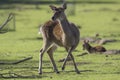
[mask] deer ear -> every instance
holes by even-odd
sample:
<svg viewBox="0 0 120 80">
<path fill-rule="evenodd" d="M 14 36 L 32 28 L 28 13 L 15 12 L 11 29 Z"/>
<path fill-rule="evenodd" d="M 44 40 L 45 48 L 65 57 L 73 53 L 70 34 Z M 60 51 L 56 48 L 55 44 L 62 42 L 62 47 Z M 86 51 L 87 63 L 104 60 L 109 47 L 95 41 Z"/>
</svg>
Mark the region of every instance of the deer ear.
<svg viewBox="0 0 120 80">
<path fill-rule="evenodd" d="M 84 40 L 83 42 L 85 43 L 89 43 L 89 40 Z"/>
<path fill-rule="evenodd" d="M 89 40 L 86 40 L 86 43 L 89 43 Z"/>
<path fill-rule="evenodd" d="M 48 6 L 53 10 L 56 10 L 56 7 L 52 5 Z"/>
<path fill-rule="evenodd" d="M 64 9 L 67 9 L 67 3 L 64 3 L 63 6 Z"/>
<path fill-rule="evenodd" d="M 86 43 L 86 40 L 82 41 L 85 43 Z"/>
</svg>

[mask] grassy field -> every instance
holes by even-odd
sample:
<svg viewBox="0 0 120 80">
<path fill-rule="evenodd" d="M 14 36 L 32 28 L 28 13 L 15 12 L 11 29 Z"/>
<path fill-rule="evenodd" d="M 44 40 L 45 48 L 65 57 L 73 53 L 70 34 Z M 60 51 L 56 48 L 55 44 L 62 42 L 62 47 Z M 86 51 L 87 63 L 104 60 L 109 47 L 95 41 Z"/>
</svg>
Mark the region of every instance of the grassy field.
<svg viewBox="0 0 120 80">
<path fill-rule="evenodd" d="M 77 74 L 74 72 L 74 68 L 72 62 L 68 62 L 66 66 L 66 70 L 64 71 L 60 70 L 63 63 L 59 62 L 58 61 L 66 56 L 67 54 L 64 49 L 65 48 L 58 48 L 55 53 L 54 56 L 56 63 L 61 74 L 57 74 L 53 72 L 51 63 L 49 61 L 48 55 L 46 54 L 44 55 L 43 70 L 43 75 L 39 75 L 38 73 L 38 69 L 39 51 L 42 46 L 42 42 L 41 35 L 38 34 L 39 26 L 40 25 L 44 23 L 46 21 L 50 19 L 53 13 L 52 12 L 49 8 L 48 5 L 44 5 L 38 6 L 41 8 L 39 9 L 33 9 L 36 7 L 33 5 L 15 4 L 16 6 L 21 8 L 9 9 L 0 9 L 0 13 L 5 12 L 14 12 L 16 15 L 16 31 L 9 32 L 2 34 L 0 34 L 0 62 L 12 62 L 20 60 L 28 57 L 30 56 L 34 57 L 32 59 L 18 64 L 10 65 L 8 64 L 4 65 L 0 64 L 0 80 L 8 79 L 15 80 L 20 80 L 27 79 L 32 80 L 34 79 L 39 80 L 37 79 L 47 80 L 51 79 L 52 80 L 89 80 L 119 80 L 120 78 L 120 56 L 119 54 L 115 55 L 109 55 L 107 56 L 103 54 L 91 54 L 79 57 L 76 55 L 78 55 L 85 51 L 82 50 L 82 43 L 81 41 L 77 48 L 73 53 L 75 57 L 76 62 L 80 71 L 81 71 L 81 74 Z M 78 4 L 74 7 L 76 7 L 75 11 L 75 15 L 71 16 L 69 15 L 69 11 L 71 7 L 69 4 L 68 11 L 66 11 L 69 20 L 82 27 L 80 30 L 81 34 L 81 37 L 88 37 L 93 36 L 97 33 L 99 33 L 101 38 L 105 38 L 114 39 L 120 40 L 120 5 L 118 4 Z M 102 46 L 104 46 L 108 49 L 120 49 L 120 42 L 118 41 L 119 42 L 109 43 Z M 96 45 L 98 44 L 93 44 Z"/>
</svg>

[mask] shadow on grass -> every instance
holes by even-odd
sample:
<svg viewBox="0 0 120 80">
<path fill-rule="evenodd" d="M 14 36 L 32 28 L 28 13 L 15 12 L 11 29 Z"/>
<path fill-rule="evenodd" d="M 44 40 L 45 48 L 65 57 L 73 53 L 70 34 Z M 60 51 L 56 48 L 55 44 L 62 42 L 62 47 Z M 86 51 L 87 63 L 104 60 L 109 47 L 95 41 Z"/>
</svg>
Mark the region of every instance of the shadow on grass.
<svg viewBox="0 0 120 80">
<path fill-rule="evenodd" d="M 19 79 L 26 79 L 39 78 L 45 78 L 49 76 L 38 75 L 40 74 L 36 75 L 28 75 L 26 76 L 22 74 L 23 75 L 17 74 L 19 72 L 15 73 L 16 72 L 12 73 L 3 73 L 1 74 L 0 72 L 0 78 L 9 79 L 17 78 L 17 79 L 21 78 Z M 67 73 L 76 72 L 73 70 L 69 70 L 71 71 L 60 71 L 60 73 L 59 74 L 63 72 Z M 82 70 L 79 72 L 96 72 L 93 70 Z M 54 73 L 56 72 L 45 72 L 42 74 L 49 74 Z"/>
<path fill-rule="evenodd" d="M 80 73 L 87 72 L 97 72 L 94 70 L 80 70 Z M 73 70 L 69 70 L 71 71 L 59 71 L 62 72 L 67 72 L 65 73 L 76 72 Z"/>
<path fill-rule="evenodd" d="M 7 31 L 0 31 L 0 34 L 3 34 L 9 32 Z"/>
<path fill-rule="evenodd" d="M 77 65 L 81 65 L 90 64 L 95 64 L 92 62 L 76 62 Z M 69 62 L 69 63 L 66 64 L 68 65 L 74 65 L 73 62 Z"/>
<path fill-rule="evenodd" d="M 22 38 L 18 40 L 24 40 L 22 41 L 27 40 L 43 40 L 43 38 L 41 37 L 34 37 L 36 38 L 32 37 L 34 38 Z"/>
<path fill-rule="evenodd" d="M 58 74 L 65 73 L 74 73 L 78 74 L 74 71 L 76 70 L 68 70 L 70 71 L 65 70 L 63 71 L 58 71 L 61 73 L 57 73 L 53 71 L 47 72 L 43 72 L 43 74 L 50 74 L 54 73 Z M 80 74 L 82 74 L 84 72 L 97 72 L 94 70 L 80 70 Z"/>
<path fill-rule="evenodd" d="M 0 78 L 9 79 L 17 78 L 17 79 L 21 78 L 19 79 L 23 78 L 21 79 L 26 79 L 39 78 L 44 78 L 49 76 L 36 75 L 28 75 L 26 76 L 15 73 L 2 73 L 4 74 L 0 74 Z"/>
</svg>

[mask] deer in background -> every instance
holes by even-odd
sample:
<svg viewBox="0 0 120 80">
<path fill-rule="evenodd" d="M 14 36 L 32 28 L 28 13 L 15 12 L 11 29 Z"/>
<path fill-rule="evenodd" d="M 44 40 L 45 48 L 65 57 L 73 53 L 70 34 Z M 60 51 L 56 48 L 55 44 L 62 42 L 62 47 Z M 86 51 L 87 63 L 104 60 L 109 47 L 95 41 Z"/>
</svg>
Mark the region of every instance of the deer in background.
<svg viewBox="0 0 120 80">
<path fill-rule="evenodd" d="M 50 8 L 54 11 L 54 15 L 52 16 L 52 20 L 51 20 L 47 22 L 42 26 L 40 30 L 41 30 L 42 35 L 44 43 L 42 49 L 40 51 L 39 69 L 39 74 L 42 74 L 42 66 L 43 58 L 43 54 L 47 51 L 48 54 L 53 65 L 53 68 L 56 73 L 60 73 L 59 72 L 56 65 L 53 57 L 53 53 L 57 47 L 57 45 L 60 46 L 64 47 L 66 50 L 68 54 L 67 53 L 66 60 L 65 58 L 62 68 L 63 71 L 65 68 L 66 62 L 68 57 L 72 57 L 71 58 L 74 64 L 75 70 L 78 73 L 80 73 L 75 62 L 74 57 L 72 54 L 72 51 L 76 48 L 79 43 L 80 38 L 80 34 L 79 30 L 74 24 L 69 22 L 64 12 L 67 8 L 67 6 L 65 2 L 62 7 L 56 7 L 52 5 L 50 5 Z"/>
<path fill-rule="evenodd" d="M 90 53 L 103 52 L 107 51 L 106 50 L 103 46 L 97 46 L 93 47 L 90 45 L 88 40 L 84 40 L 83 46 L 83 50 L 86 50 Z"/>
</svg>

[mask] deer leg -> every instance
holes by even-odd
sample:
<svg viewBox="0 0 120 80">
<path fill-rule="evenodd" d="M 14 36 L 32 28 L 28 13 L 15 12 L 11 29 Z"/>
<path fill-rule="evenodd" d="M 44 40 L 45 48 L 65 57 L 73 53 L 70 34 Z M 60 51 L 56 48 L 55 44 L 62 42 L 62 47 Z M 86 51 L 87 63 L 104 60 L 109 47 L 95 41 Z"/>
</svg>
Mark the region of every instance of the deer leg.
<svg viewBox="0 0 120 80">
<path fill-rule="evenodd" d="M 70 53 L 71 58 L 72 58 L 75 69 L 76 73 L 78 73 L 79 75 L 80 71 L 78 69 L 74 59 L 74 55 L 73 57 L 72 53 Z"/>
<path fill-rule="evenodd" d="M 51 62 L 53 66 L 54 71 L 57 73 L 59 73 L 59 72 L 56 65 L 53 57 L 53 53 L 57 48 L 56 44 L 55 46 L 54 44 L 47 52 L 51 61 Z"/>
<path fill-rule="evenodd" d="M 71 56 L 69 55 L 71 52 L 72 48 L 71 47 L 68 51 L 67 47 L 66 49 L 68 53 L 67 57 L 65 58 L 62 68 L 63 71 L 65 69 L 66 61 L 67 63 L 67 58 Z"/>
<path fill-rule="evenodd" d="M 40 51 L 39 64 L 39 74 L 42 74 L 42 62 L 43 58 L 42 60 L 43 56 L 43 55 L 47 49 L 48 49 L 51 44 L 50 42 L 46 41 L 43 47 Z"/>
<path fill-rule="evenodd" d="M 73 61 L 75 69 L 75 71 L 79 74 L 80 73 L 75 62 L 74 57 L 72 54 L 72 52 L 73 48 L 70 48 L 68 52 L 68 54 L 63 64 L 62 69 L 63 71 L 65 68 L 66 62 L 68 57 L 71 57 Z"/>
</svg>

